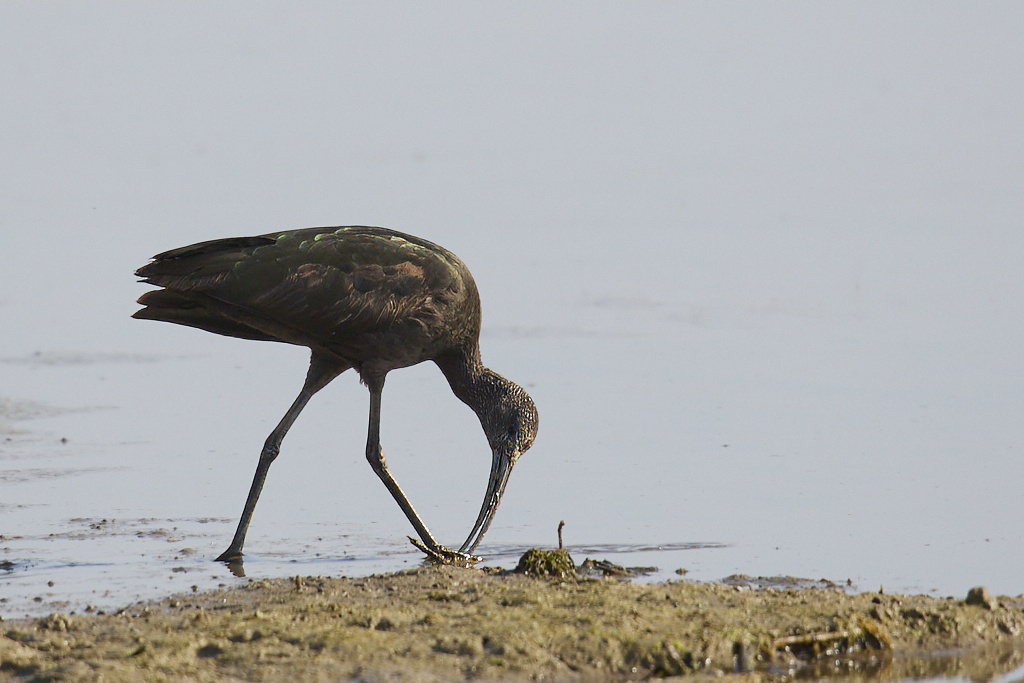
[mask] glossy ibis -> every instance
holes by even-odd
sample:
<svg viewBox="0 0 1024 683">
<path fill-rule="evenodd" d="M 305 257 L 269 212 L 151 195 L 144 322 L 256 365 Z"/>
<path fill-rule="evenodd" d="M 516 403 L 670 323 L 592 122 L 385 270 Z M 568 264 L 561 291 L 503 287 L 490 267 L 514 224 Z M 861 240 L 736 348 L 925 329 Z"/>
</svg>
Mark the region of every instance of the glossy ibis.
<svg viewBox="0 0 1024 683">
<path fill-rule="evenodd" d="M 311 348 L 311 360 L 303 388 L 264 444 L 238 527 L 228 549 L 216 559 L 228 562 L 240 560 L 247 529 L 271 462 L 278 456 L 282 439 L 312 396 L 345 370 L 354 368 L 370 392 L 369 425 L 365 456 L 414 527 L 421 542 L 410 540 L 437 561 L 467 565 L 477 560 L 473 553 L 491 524 L 515 462 L 534 442 L 539 418 L 533 401 L 522 388 L 482 365 L 479 352 L 481 310 L 478 292 L 469 270 L 453 253 L 426 240 L 380 227 L 349 226 L 302 229 L 257 236 L 213 240 L 164 252 L 135 272 L 144 282 L 161 287 L 141 295 L 135 318 L 170 322 L 239 338 L 290 343 Z M 432 360 L 445 375 L 455 395 L 477 413 L 492 452 L 490 475 L 480 512 L 465 542 L 457 552 L 438 544 L 388 469 L 379 439 L 381 393 L 388 371 Z"/>
</svg>

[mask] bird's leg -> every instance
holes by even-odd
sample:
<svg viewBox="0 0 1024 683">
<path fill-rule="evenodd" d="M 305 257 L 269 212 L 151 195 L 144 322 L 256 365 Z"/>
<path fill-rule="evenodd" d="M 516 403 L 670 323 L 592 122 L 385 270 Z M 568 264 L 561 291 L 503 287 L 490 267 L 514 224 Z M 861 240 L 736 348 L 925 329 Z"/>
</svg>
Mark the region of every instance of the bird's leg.
<svg viewBox="0 0 1024 683">
<path fill-rule="evenodd" d="M 286 434 L 311 397 L 347 368 L 343 365 L 321 359 L 314 354 L 302 389 L 282 419 L 267 439 L 261 452 L 256 472 L 235 533 L 229 548 L 215 559 L 224 562 L 239 562 L 242 557 L 242 549 L 249 524 L 271 463 L 275 460 L 279 453 L 281 443 Z"/>
<path fill-rule="evenodd" d="M 387 466 L 384 454 L 380 444 L 380 415 L 383 378 L 367 381 L 371 397 L 368 436 L 366 448 L 366 457 L 372 468 L 388 489 L 416 531 L 422 542 L 409 537 L 412 543 L 435 561 L 445 564 L 471 566 L 481 559 L 470 554 L 454 551 L 438 543 L 415 510 L 408 498 L 395 479 Z"/>
</svg>

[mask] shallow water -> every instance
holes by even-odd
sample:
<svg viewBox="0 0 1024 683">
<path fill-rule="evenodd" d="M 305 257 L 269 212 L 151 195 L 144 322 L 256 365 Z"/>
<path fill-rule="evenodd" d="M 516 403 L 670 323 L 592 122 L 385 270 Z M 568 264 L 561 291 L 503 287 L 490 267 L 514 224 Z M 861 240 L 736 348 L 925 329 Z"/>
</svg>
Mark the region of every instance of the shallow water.
<svg viewBox="0 0 1024 683">
<path fill-rule="evenodd" d="M 143 287 L 130 275 L 150 254 L 203 239 L 319 224 L 381 223 L 451 247 L 472 267 L 484 300 L 483 360 L 530 390 L 542 413 L 539 441 L 521 461 L 481 552 L 505 567 L 527 546 L 555 544 L 559 519 L 573 555 L 660 568 L 653 578 L 717 579 L 734 573 L 824 578 L 859 589 L 963 595 L 975 584 L 1009 595 L 1024 592 L 1024 532 L 1021 525 L 1024 312 L 1021 90 L 1004 86 L 1024 65 L 1016 5 L 963 16 L 954 6 L 908 3 L 895 7 L 650 7 L 642 14 L 621 5 L 464 7 L 457 18 L 427 4 L 392 14 L 367 6 L 316 5 L 283 18 L 272 4 L 238 14 L 222 4 L 200 20 L 185 8 L 5 6 L 0 31 L 4 117 L 0 229 L 0 616 L 115 608 L 133 600 L 241 581 L 212 560 L 229 542 L 264 438 L 299 390 L 307 358 L 303 349 L 236 340 L 128 318 Z M 257 510 L 246 546 L 247 575 L 352 574 L 398 569 L 420 562 L 404 518 L 362 458 L 368 397 L 354 376 L 342 376 L 315 398 L 287 438 Z M 442 541 L 459 544 L 477 515 L 490 457 L 478 423 L 430 364 L 391 374 L 384 396 L 383 442 L 392 470 Z"/>
</svg>

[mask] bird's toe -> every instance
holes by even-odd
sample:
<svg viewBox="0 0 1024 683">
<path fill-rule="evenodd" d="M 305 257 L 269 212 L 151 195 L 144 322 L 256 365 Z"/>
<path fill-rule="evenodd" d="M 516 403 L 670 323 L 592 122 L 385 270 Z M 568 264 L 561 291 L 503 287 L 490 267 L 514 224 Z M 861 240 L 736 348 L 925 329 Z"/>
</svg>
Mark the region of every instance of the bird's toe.
<svg viewBox="0 0 1024 683">
<path fill-rule="evenodd" d="M 472 567 L 483 559 L 481 557 L 453 550 L 445 546 L 438 544 L 427 545 L 415 538 L 409 537 L 410 542 L 425 554 L 430 561 L 440 564 L 464 567 Z"/>
</svg>

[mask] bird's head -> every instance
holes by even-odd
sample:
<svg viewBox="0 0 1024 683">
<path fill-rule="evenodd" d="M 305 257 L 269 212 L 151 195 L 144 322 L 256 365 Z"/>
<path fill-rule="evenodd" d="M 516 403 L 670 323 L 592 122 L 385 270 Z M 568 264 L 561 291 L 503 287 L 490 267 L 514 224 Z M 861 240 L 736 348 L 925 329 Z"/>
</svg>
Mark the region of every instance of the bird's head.
<svg viewBox="0 0 1024 683">
<path fill-rule="evenodd" d="M 492 451 L 501 451 L 507 453 L 515 460 L 532 446 L 537 433 L 538 415 L 536 407 L 530 396 L 519 385 L 509 382 L 500 391 L 497 398 L 486 412 L 481 415 L 480 419 Z"/>
<path fill-rule="evenodd" d="M 500 377 L 500 382 L 494 386 L 491 400 L 477 412 L 492 452 L 492 462 L 487 490 L 476 522 L 460 551 L 472 553 L 480 542 L 489 527 L 498 507 L 512 469 L 519 457 L 531 447 L 536 436 L 538 425 L 538 412 L 532 399 L 521 387 Z"/>
</svg>

